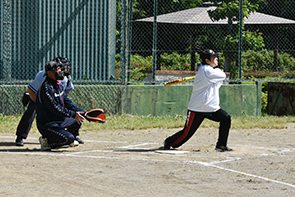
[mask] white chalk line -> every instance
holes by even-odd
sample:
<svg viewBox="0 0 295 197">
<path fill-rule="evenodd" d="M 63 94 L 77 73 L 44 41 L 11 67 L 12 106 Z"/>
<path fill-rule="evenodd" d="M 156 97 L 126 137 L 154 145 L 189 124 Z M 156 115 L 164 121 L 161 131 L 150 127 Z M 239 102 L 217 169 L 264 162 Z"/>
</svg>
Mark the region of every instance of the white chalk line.
<svg viewBox="0 0 295 197">
<path fill-rule="evenodd" d="M 131 145 L 119 147 L 117 148 L 125 149 L 129 149 L 142 146 L 150 145 L 159 144 L 157 143 L 143 143 L 139 144 Z"/>
<path fill-rule="evenodd" d="M 188 163 L 201 165 L 203 166 L 216 168 L 234 173 L 256 178 L 267 181 L 295 188 L 295 185 L 276 180 L 271 179 L 264 177 L 252 174 L 223 167 L 215 165 L 214 164 L 239 160 L 242 158 L 235 158 L 227 157 L 230 159 L 219 161 L 206 162 L 192 161 L 189 160 L 185 161 L 166 160 L 154 159 L 130 158 L 129 157 L 130 160 L 143 161 L 167 162 L 180 163 Z M 64 154 L 63 152 L 62 154 L 39 152 L 41 153 L 19 152 L 0 152 L 0 154 L 12 154 L 29 155 L 50 156 L 71 157 L 87 158 L 100 159 L 113 159 L 118 160 L 127 159 L 125 158 L 119 157 L 103 156 L 99 156 L 79 155 L 81 154 L 97 152 L 115 152 L 111 150 L 92 150 L 90 151 L 86 151 L 70 153 Z M 262 156 L 271 156 L 288 152 L 294 152 L 295 148 L 290 148 L 292 149 L 284 149 L 275 153 L 269 154 L 265 154 Z M 118 148 L 132 148 L 153 144 L 158 144 L 156 143 L 140 143 L 142 144 L 138 144 L 120 147 Z M 0 136 L 0 138 L 12 138 L 14 137 L 8 136 Z M 261 149 L 269 150 L 268 148 L 258 147 Z M 181 155 L 177 155 L 175 156 L 179 156 Z M 101 141 L 96 141 L 99 142 Z"/>
<path fill-rule="evenodd" d="M 109 153 L 114 151 L 111 150 L 93 150 L 89 151 L 83 151 L 79 152 L 67 153 L 67 155 L 75 155 L 89 153 Z"/>
<path fill-rule="evenodd" d="M 151 159 L 131 158 L 130 159 L 130 160 L 139 161 L 147 161 L 152 162 L 150 161 L 158 162 L 162 162 L 181 163 L 188 163 L 201 165 L 203 166 L 216 168 L 234 173 L 239 174 L 241 174 L 250 177 L 256 178 L 267 181 L 279 184 L 288 186 L 294 188 L 295 188 L 295 185 L 283 182 L 256 175 L 252 174 L 227 168 L 221 167 L 222 166 L 213 165 L 212 162 L 207 163 L 209 162 L 189 161 L 191 160 L 183 161 L 168 160 L 152 159 Z M 1 153 L 8 154 L 15 154 L 28 155 L 51 156 L 70 157 L 84 158 L 103 159 L 111 159 L 118 160 L 127 159 L 125 158 L 118 157 L 100 156 L 90 156 L 82 155 L 68 154 L 64 154 L 44 153 L 32 153 L 14 152 L 0 152 L 1 155 Z M 92 151 L 95 152 L 101 152 L 99 151 Z"/>
<path fill-rule="evenodd" d="M 255 146 L 254 145 L 248 146 L 237 144 L 235 144 L 235 146 L 246 147 L 248 147 L 252 149 L 259 149 L 273 151 L 272 153 L 266 153 L 254 154 L 253 156 L 259 157 L 264 156 L 274 156 L 279 154 L 282 155 L 285 153 L 291 152 L 295 152 L 295 148 L 285 148 L 281 150 L 277 148 L 270 148 Z"/>
<path fill-rule="evenodd" d="M 93 143 L 116 143 L 120 144 L 123 143 L 121 144 L 125 143 L 129 143 L 126 141 L 104 141 L 88 140 L 83 140 L 84 142 Z M 16 139 L 16 137 L 12 136 L 0 136 L 0 138 L 7 139 Z M 28 137 L 27 140 L 37 140 L 40 138 L 32 137 Z"/>
<path fill-rule="evenodd" d="M 265 156 L 273 156 L 279 154 L 283 154 L 287 152 L 294 152 L 295 150 L 295 148 L 285 149 L 279 151 L 279 149 L 275 148 L 270 148 L 255 146 L 254 145 L 248 146 L 243 145 L 239 144 L 234 144 L 234 146 L 247 147 L 254 149 L 259 149 L 275 151 L 274 153 L 263 153 L 254 155 L 252 155 L 256 157 Z M 121 149 L 132 149 L 136 150 L 136 147 L 140 147 L 142 146 L 158 144 L 159 143 L 142 143 L 138 144 L 131 145 L 119 147 L 117 148 Z M 238 157 L 230 157 L 229 159 L 223 160 L 213 161 L 209 163 L 214 164 L 235 161 L 242 159 Z M 120 143 L 127 143 L 129 142 L 119 141 L 104 141 L 88 140 L 84 140 L 85 142 L 100 143 L 115 143 L 119 144 Z M 82 151 L 83 152 L 79 152 L 69 153 L 70 154 L 81 154 L 88 153 L 89 151 Z M 105 150 L 94 150 L 95 153 L 96 152 L 115 152 L 110 150 L 109 151 Z M 16 138 L 13 136 L 0 136 L 0 138 L 8 138 L 6 139 Z M 33 139 L 38 140 L 38 138 L 33 137 L 29 137 L 26 139 Z M 183 154 L 176 154 L 173 156 L 183 156 Z M 141 154 L 146 154 L 149 152 L 144 152 Z M 197 157 L 203 157 L 204 159 L 204 156 L 194 156 Z M 153 150 L 151 149 L 146 149 L 151 151 Z M 149 153 L 153 153 L 155 152 L 151 152 Z M 91 152 L 93 152 L 93 149 L 92 151 L 90 151 Z M 122 151 L 119 152 L 122 153 Z M 137 152 L 140 153 L 142 152 Z"/>
<path fill-rule="evenodd" d="M 269 148 L 263 147 L 252 145 L 245 145 L 237 144 L 233 144 L 234 146 L 247 147 L 253 149 L 258 149 L 267 150 L 276 151 L 279 149 L 275 148 Z"/>
<path fill-rule="evenodd" d="M 295 185 L 287 183 L 280 181 L 275 180 L 260 176 L 256 175 L 243 172 L 234 170 L 227 168 L 222 167 L 215 165 L 213 165 L 209 163 L 204 162 L 188 161 L 190 163 L 196 163 L 201 165 L 206 166 L 217 168 L 223 170 L 235 173 L 240 174 L 247 176 L 256 178 L 271 182 L 280 184 L 288 186 L 295 188 Z"/>
<path fill-rule="evenodd" d="M 288 152 L 294 152 L 295 148 L 288 149 L 284 149 L 280 151 L 276 148 L 270 148 L 262 147 L 251 145 L 252 146 L 247 146 L 239 144 L 234 144 L 234 146 L 247 147 L 254 149 L 259 149 L 275 151 L 277 152 L 272 153 L 263 153 L 254 155 L 252 155 L 256 157 L 267 156 L 274 156 L 278 154 L 282 154 Z M 142 143 L 138 144 L 131 145 L 119 147 L 117 148 L 121 149 L 132 149 L 136 150 L 136 147 L 140 147 L 142 146 L 158 144 L 159 143 Z M 228 162 L 240 160 L 242 158 L 236 157 L 229 157 L 229 159 L 214 161 L 210 162 L 210 164 L 215 164 Z M 91 151 L 84 151 L 80 152 L 68 153 L 69 154 L 77 154 L 75 155 L 93 152 L 105 152 L 103 153 L 110 152 L 115 152 L 111 150 L 93 150 Z M 102 141 L 88 140 L 84 140 L 85 142 L 100 143 L 118 143 L 116 144 L 122 143 L 126 143 L 128 142 L 116 141 Z M 140 152 L 139 150 L 138 154 L 158 154 L 152 151 L 152 149 L 147 149 L 147 151 L 150 150 L 151 152 Z M 0 136 L 0 138 L 7 138 L 11 139 L 12 138 L 16 138 L 13 136 Z M 183 154 L 172 154 L 175 156 L 186 156 Z M 29 139 L 34 139 L 38 140 L 38 138 L 30 137 L 26 138 Z M 193 156 L 197 158 L 200 157 L 204 158 L 204 156 Z M 121 153 L 124 151 L 122 150 L 117 153 Z M 130 153 L 127 150 L 126 153 Z"/>
</svg>

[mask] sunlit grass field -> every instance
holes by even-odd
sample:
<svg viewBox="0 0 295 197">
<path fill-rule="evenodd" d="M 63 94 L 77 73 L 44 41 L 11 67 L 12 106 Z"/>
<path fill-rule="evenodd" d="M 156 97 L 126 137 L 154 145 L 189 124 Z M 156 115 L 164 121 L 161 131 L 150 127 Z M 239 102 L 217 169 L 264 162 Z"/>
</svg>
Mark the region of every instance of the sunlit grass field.
<svg viewBox="0 0 295 197">
<path fill-rule="evenodd" d="M 116 115 L 115 116 L 107 116 L 107 122 L 103 124 L 89 122 L 85 121 L 81 128 L 82 131 L 91 131 L 114 130 L 126 129 L 129 130 L 136 130 L 152 128 L 180 128 L 184 126 L 186 120 L 186 116 L 166 116 L 160 117 L 146 116 Z M 231 129 L 252 129 L 256 128 L 267 129 L 287 129 L 287 123 L 295 123 L 295 117 L 291 116 L 285 116 L 281 117 L 273 116 L 251 117 L 246 116 L 242 117 L 232 117 L 232 124 Z M 17 127 L 20 120 L 21 116 L 4 116 L 0 115 L 0 132 L 8 132 L 15 133 Z M 218 128 L 219 124 L 210 120 L 206 120 L 202 123 L 201 128 Z M 37 132 L 36 121 L 34 121 L 31 132 Z"/>
</svg>

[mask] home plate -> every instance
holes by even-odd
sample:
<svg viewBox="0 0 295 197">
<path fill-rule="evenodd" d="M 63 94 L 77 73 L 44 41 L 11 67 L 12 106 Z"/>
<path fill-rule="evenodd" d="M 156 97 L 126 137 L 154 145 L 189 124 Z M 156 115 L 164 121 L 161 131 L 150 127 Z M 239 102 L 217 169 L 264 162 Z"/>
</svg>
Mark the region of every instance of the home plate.
<svg viewBox="0 0 295 197">
<path fill-rule="evenodd" d="M 156 153 L 165 154 L 183 154 L 191 152 L 189 151 L 174 150 L 162 150 L 156 149 L 155 151 Z"/>
</svg>

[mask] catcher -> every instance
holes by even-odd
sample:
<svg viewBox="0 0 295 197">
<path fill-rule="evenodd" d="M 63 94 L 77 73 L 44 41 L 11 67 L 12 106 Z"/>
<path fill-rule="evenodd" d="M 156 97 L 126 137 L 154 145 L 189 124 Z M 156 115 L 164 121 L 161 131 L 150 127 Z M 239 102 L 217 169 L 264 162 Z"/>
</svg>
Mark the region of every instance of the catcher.
<svg viewBox="0 0 295 197">
<path fill-rule="evenodd" d="M 60 84 L 59 80 L 63 80 L 63 65 L 55 61 L 48 61 L 45 66 L 45 79 L 37 93 L 36 104 L 37 118 L 36 116 L 37 123 L 37 127 L 42 136 L 38 139 L 41 145 L 41 150 L 45 151 L 49 151 L 53 148 L 57 148 L 64 145 L 69 145 L 73 146 L 76 138 L 79 134 L 79 130 L 81 126 L 85 119 L 83 116 L 86 112 L 78 107 L 69 99 L 68 95 L 65 90 Z"/>
<path fill-rule="evenodd" d="M 24 106 L 28 106 L 21 119 L 18 125 L 16 133 L 17 137 L 15 141 L 16 146 L 23 146 L 24 144 L 23 139 L 26 139 L 29 133 L 36 114 L 35 104 L 36 100 L 36 94 L 41 85 L 45 79 L 46 77 L 44 76 L 45 72 L 45 70 L 43 70 L 39 72 L 38 73 L 33 81 L 29 84 L 28 89 L 28 93 L 25 93 L 22 101 Z M 70 66 L 70 61 L 68 58 L 56 57 L 53 60 L 57 62 L 62 62 L 64 66 L 64 72 L 65 78 L 61 81 L 61 85 L 63 85 L 68 95 L 70 91 L 74 89 L 70 74 L 71 67 Z M 77 141 L 82 144 L 85 142 L 79 138 L 76 138 Z"/>
<path fill-rule="evenodd" d="M 219 136 L 218 140 L 216 144 L 215 150 L 222 152 L 227 151 L 233 151 L 233 149 L 227 147 L 227 142 L 230 128 L 231 124 L 231 116 L 227 112 L 220 108 L 219 103 L 219 90 L 226 76 L 222 70 L 218 68 L 213 69 L 218 66 L 218 60 L 219 54 L 211 50 L 204 50 L 200 55 L 202 65 L 199 68 L 194 81 L 193 90 L 190 101 L 188 107 L 187 119 L 184 128 L 180 131 L 169 137 L 164 141 L 164 147 L 161 149 L 170 149 L 171 147 L 175 148 L 179 147 L 189 140 L 193 135 L 199 127 L 205 118 L 218 122 L 220 122 L 219 132 Z"/>
</svg>

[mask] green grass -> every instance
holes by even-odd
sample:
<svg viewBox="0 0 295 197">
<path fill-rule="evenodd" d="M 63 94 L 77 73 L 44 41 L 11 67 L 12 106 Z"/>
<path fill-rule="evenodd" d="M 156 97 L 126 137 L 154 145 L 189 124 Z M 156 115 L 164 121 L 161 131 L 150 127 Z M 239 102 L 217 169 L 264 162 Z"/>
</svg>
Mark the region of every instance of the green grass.
<svg viewBox="0 0 295 197">
<path fill-rule="evenodd" d="M 96 123 L 92 123 L 87 121 L 82 125 L 81 130 L 86 131 L 117 130 L 125 129 L 128 130 L 136 130 L 152 128 L 180 128 L 184 126 L 186 120 L 186 116 L 168 116 L 160 117 L 146 116 L 142 116 L 122 115 L 120 116 L 107 116 L 107 122 L 103 124 Z M 232 117 L 232 124 L 231 129 L 252 129 L 257 128 L 268 129 L 287 129 L 287 123 L 295 123 L 295 117 L 291 116 L 278 117 L 274 116 L 252 117 L 244 116 L 246 117 Z M 0 132 L 6 132 L 15 133 L 18 124 L 20 120 L 21 116 L 4 116 L 0 115 Z M 206 120 L 202 123 L 201 128 L 218 128 L 219 124 L 210 120 Z M 36 122 L 34 121 L 31 132 L 37 132 Z"/>
</svg>

